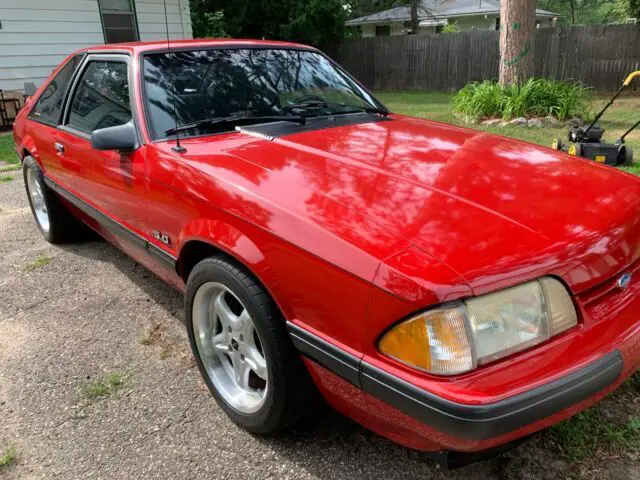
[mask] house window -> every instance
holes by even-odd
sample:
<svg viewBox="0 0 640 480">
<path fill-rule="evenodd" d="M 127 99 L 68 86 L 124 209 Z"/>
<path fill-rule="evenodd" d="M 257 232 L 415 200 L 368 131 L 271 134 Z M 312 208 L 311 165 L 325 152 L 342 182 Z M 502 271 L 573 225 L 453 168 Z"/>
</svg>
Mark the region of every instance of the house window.
<svg viewBox="0 0 640 480">
<path fill-rule="evenodd" d="M 500 30 L 500 18 L 498 15 L 495 19 L 495 30 L 498 31 Z"/>
<path fill-rule="evenodd" d="M 375 35 L 376 37 L 381 36 L 390 36 L 390 26 L 388 25 L 379 25 L 375 27 Z"/>
<path fill-rule="evenodd" d="M 99 0 L 100 11 L 105 39 L 106 43 L 116 43 L 134 41 L 139 39 L 135 12 L 133 4 L 133 0 Z"/>
</svg>

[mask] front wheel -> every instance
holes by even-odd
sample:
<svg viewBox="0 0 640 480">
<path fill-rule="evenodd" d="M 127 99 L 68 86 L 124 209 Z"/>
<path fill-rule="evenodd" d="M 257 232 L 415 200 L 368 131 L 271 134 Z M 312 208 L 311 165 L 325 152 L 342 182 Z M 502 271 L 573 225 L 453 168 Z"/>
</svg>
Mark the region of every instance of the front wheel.
<svg viewBox="0 0 640 480">
<path fill-rule="evenodd" d="M 314 402 L 315 392 L 308 374 L 286 331 L 282 317 L 273 301 L 259 284 L 241 268 L 224 258 L 209 258 L 200 262 L 189 275 L 185 304 L 185 314 L 190 344 L 199 369 L 211 393 L 225 413 L 238 425 L 254 433 L 263 434 L 275 433 L 298 419 Z"/>
</svg>

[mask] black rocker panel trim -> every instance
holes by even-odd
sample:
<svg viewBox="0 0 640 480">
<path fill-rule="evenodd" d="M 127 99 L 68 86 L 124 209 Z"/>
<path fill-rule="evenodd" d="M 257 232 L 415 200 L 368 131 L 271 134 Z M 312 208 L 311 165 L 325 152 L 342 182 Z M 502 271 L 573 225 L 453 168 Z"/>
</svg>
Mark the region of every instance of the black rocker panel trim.
<svg viewBox="0 0 640 480">
<path fill-rule="evenodd" d="M 290 322 L 287 322 L 287 328 L 294 344 L 301 353 L 310 358 L 334 373 L 358 387 L 361 388 L 359 373 L 359 369 L 360 359 L 327 342 L 321 338 Z"/>
<path fill-rule="evenodd" d="M 346 352 L 302 328 L 288 322 L 287 326 L 294 344 L 301 353 L 375 397 L 412 417 L 441 431 L 457 437 L 472 440 L 482 440 L 500 436 L 550 416 L 590 397 L 606 388 L 617 380 L 623 369 L 623 360 L 619 351 L 613 351 L 573 373 L 539 387 L 494 403 L 479 405 L 462 404 L 445 399 L 415 386 Z"/>
<path fill-rule="evenodd" d="M 64 188 L 46 176 L 44 178 L 46 185 L 77 208 L 100 224 L 107 230 L 149 254 L 158 260 L 166 268 L 175 271 L 175 267 L 177 259 L 163 250 L 149 242 L 144 238 L 98 210 Z"/>
<path fill-rule="evenodd" d="M 175 271 L 177 259 L 170 254 L 153 244 L 149 242 L 147 245 L 147 247 L 149 254 L 161 263 L 166 269 Z"/>
</svg>

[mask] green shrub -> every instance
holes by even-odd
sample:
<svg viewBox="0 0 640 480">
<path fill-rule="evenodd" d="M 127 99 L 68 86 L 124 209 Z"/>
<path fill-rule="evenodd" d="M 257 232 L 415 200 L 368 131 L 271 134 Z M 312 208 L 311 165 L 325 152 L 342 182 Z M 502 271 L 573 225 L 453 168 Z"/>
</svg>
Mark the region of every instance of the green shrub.
<svg viewBox="0 0 640 480">
<path fill-rule="evenodd" d="M 457 33 L 461 31 L 461 29 L 458 23 L 457 22 L 453 22 L 452 23 L 448 23 L 448 24 L 443 26 L 442 31 L 442 33 Z"/>
<path fill-rule="evenodd" d="M 469 120 L 479 120 L 485 118 L 502 118 L 506 120 L 518 117 L 538 117 L 551 115 L 562 121 L 575 116 L 583 117 L 587 115 L 586 107 L 587 89 L 579 83 L 556 81 L 540 78 L 533 78 L 522 84 L 514 84 L 503 88 L 494 82 L 486 81 L 479 83 L 469 83 L 454 96 L 453 105 L 454 111 Z"/>
<path fill-rule="evenodd" d="M 463 116 L 468 121 L 501 116 L 503 107 L 504 95 L 503 91 L 499 85 L 490 81 L 485 81 L 481 83 L 472 82 L 468 84 L 455 95 L 453 99 L 453 107 L 455 111 Z"/>
</svg>

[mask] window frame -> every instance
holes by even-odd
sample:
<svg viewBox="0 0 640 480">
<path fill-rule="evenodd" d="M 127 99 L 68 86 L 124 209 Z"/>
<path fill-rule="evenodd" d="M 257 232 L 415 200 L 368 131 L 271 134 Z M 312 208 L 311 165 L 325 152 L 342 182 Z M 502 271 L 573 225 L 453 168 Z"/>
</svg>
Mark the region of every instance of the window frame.
<svg viewBox="0 0 640 480">
<path fill-rule="evenodd" d="M 104 53 L 90 53 L 85 57 L 77 70 L 65 100 L 61 122 L 58 126 L 58 129 L 89 141 L 92 135 L 68 125 L 72 101 L 79 87 L 80 80 L 86 71 L 91 62 L 114 62 L 125 63 L 127 66 L 127 81 L 129 89 L 129 103 L 131 110 L 131 118 L 137 134 L 138 140 L 138 145 L 144 145 L 144 140 L 140 134 L 139 122 L 136 108 L 134 80 L 131 55 L 123 53 L 108 52 Z"/>
<path fill-rule="evenodd" d="M 56 128 L 61 124 L 66 104 L 70 90 L 75 81 L 75 79 L 81 69 L 84 62 L 84 57 L 86 57 L 86 52 L 81 52 L 69 56 L 66 61 L 61 64 L 57 70 L 55 75 L 52 75 L 50 79 L 43 88 L 38 96 L 34 98 L 32 106 L 27 117 L 31 121 L 51 127 Z M 52 122 L 44 121 L 42 117 L 38 117 L 34 115 L 34 111 L 43 94 L 56 79 L 65 67 L 72 61 L 79 57 L 76 67 L 70 78 L 62 95 L 63 96 L 62 107 L 60 111 L 56 122 Z"/>
<path fill-rule="evenodd" d="M 387 37 L 391 36 L 391 25 L 389 24 L 383 24 L 379 25 L 376 25 L 374 29 L 374 35 L 376 38 L 379 37 Z M 387 33 L 379 35 L 378 34 L 378 30 L 379 28 L 381 32 L 384 28 Z"/>
<path fill-rule="evenodd" d="M 135 0 L 128 0 L 131 6 L 131 12 L 126 12 L 114 10 L 104 9 L 102 5 L 102 1 L 98 0 L 99 13 L 104 41 L 105 44 L 110 45 L 115 45 L 115 43 L 108 42 L 106 28 L 104 20 L 104 14 L 130 15 L 132 17 L 134 38 L 132 41 L 136 42 L 140 41 L 139 27 L 137 13 L 136 9 Z"/>
</svg>

